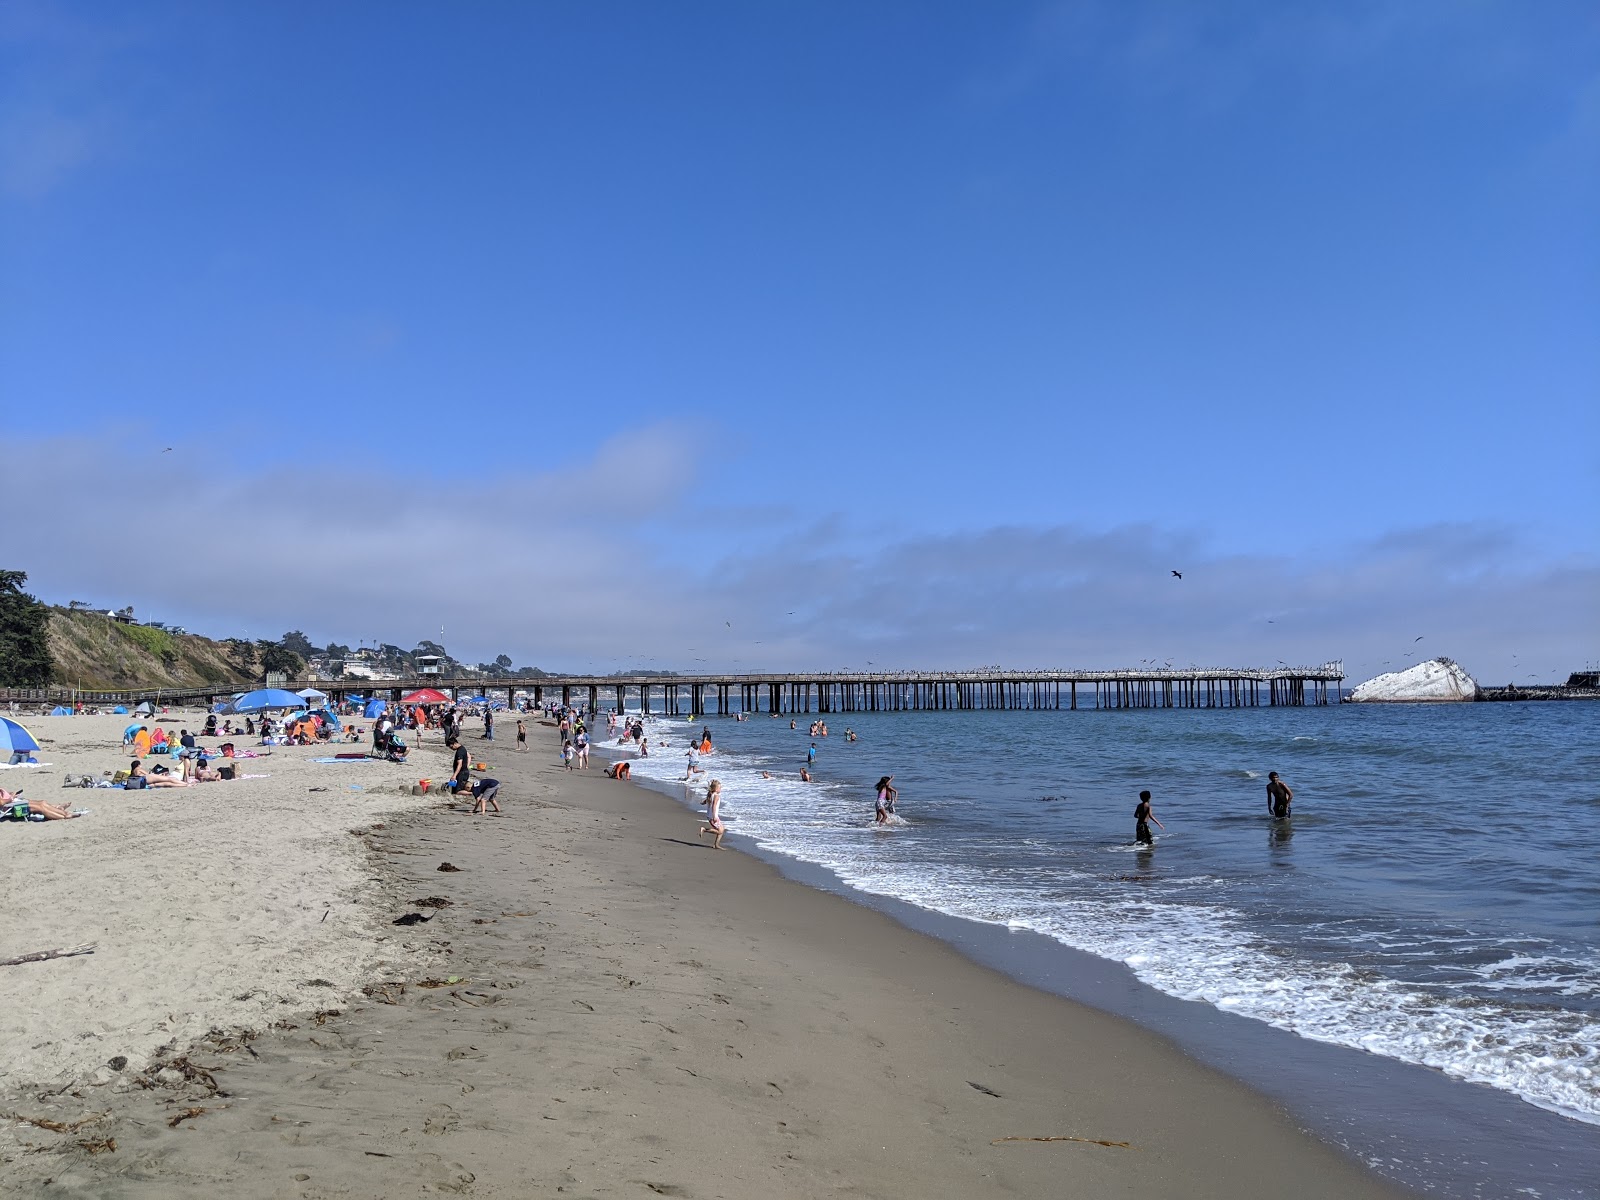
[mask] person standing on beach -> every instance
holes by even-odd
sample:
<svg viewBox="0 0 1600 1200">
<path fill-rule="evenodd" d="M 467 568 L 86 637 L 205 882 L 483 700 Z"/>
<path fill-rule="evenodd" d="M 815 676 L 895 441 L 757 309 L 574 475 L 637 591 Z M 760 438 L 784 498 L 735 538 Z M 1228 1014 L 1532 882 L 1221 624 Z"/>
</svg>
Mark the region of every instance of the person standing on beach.
<svg viewBox="0 0 1600 1200">
<path fill-rule="evenodd" d="M 589 762 L 589 749 L 590 743 L 588 733 L 581 729 L 574 740 L 574 745 L 579 769 L 587 769 Z"/>
<path fill-rule="evenodd" d="M 711 832 L 715 835 L 712 848 L 718 850 L 722 848 L 720 844 L 725 831 L 725 827 L 720 817 L 720 805 L 722 797 L 722 786 L 720 780 L 711 780 L 705 802 L 709 809 L 707 823 L 699 828 L 699 836 L 703 837 L 706 832 Z"/>
<path fill-rule="evenodd" d="M 893 776 L 883 776 L 875 786 L 876 799 L 875 810 L 875 819 L 877 824 L 887 824 L 889 816 L 895 812 L 895 802 L 897 798 L 897 789 L 893 788 L 891 784 Z"/>
<path fill-rule="evenodd" d="M 1148 824 L 1152 821 L 1164 831 L 1164 826 L 1154 817 L 1151 805 L 1151 794 L 1148 790 L 1140 791 L 1139 803 L 1134 811 L 1136 822 L 1136 843 L 1153 846 L 1154 840 Z"/>
<path fill-rule="evenodd" d="M 1289 818 L 1293 792 L 1279 777 L 1275 771 L 1270 771 L 1266 788 L 1268 810 L 1273 818 L 1281 820 Z"/>
<path fill-rule="evenodd" d="M 526 751 L 527 747 L 527 732 L 525 720 L 519 719 L 517 723 L 516 742 L 518 751 Z"/>
<path fill-rule="evenodd" d="M 468 788 L 470 783 L 469 774 L 470 762 L 468 753 L 454 736 L 446 744 L 453 751 L 452 772 L 452 784 L 454 792 L 459 793 Z"/>
<path fill-rule="evenodd" d="M 483 721 L 484 737 L 485 740 L 494 741 L 494 721 L 492 709 L 486 707 L 484 713 Z"/>
</svg>

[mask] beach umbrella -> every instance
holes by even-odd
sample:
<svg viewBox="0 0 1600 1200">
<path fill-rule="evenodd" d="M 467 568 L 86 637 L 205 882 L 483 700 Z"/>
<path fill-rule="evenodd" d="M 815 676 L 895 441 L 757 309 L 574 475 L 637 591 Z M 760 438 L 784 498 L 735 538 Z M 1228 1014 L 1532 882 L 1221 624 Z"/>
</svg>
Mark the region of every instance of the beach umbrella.
<svg viewBox="0 0 1600 1200">
<path fill-rule="evenodd" d="M 323 700 L 327 698 L 327 693 L 314 688 L 308 687 L 295 694 L 301 698 L 308 701 L 313 700 Z"/>
<path fill-rule="evenodd" d="M 423 688 L 402 697 L 401 703 L 409 705 L 418 704 L 426 705 L 451 703 L 450 698 L 436 689 L 428 688 Z"/>
<path fill-rule="evenodd" d="M 18 723 L 7 718 L 0 717 L 0 753 L 8 754 L 38 750 L 40 745 L 27 729 Z"/>
<path fill-rule="evenodd" d="M 295 709 L 303 707 L 301 697 L 284 689 L 266 688 L 247 692 L 235 698 L 227 707 L 234 713 L 247 713 L 275 709 Z"/>
<path fill-rule="evenodd" d="M 388 702 L 380 699 L 372 699 L 366 706 L 363 712 L 364 719 L 374 719 L 381 716 L 388 706 Z"/>
</svg>

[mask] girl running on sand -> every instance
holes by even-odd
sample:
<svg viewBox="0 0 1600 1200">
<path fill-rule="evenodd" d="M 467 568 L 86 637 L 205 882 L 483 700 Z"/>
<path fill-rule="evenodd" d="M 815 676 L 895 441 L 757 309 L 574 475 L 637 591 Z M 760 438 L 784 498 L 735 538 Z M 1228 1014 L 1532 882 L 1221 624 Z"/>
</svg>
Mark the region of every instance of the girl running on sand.
<svg viewBox="0 0 1600 1200">
<path fill-rule="evenodd" d="M 720 818 L 720 805 L 722 797 L 722 786 L 720 780 L 712 780 L 709 786 L 705 804 L 709 806 L 708 821 L 699 828 L 699 836 L 703 837 L 706 832 L 714 833 L 713 849 L 721 850 L 720 844 L 726 828 Z"/>
</svg>

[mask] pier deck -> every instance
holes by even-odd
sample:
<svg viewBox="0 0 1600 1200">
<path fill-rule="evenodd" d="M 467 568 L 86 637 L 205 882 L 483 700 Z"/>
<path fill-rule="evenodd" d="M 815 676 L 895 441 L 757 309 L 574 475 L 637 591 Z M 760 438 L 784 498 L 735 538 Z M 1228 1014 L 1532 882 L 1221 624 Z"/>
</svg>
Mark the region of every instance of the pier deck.
<svg viewBox="0 0 1600 1200">
<path fill-rule="evenodd" d="M 520 693 L 539 703 L 558 697 L 563 703 L 586 703 L 592 712 L 605 704 L 623 708 L 631 697 L 643 711 L 670 715 L 752 713 L 823 714 L 860 712 L 1168 708 L 1221 708 L 1322 705 L 1341 699 L 1342 662 L 1313 667 L 1111 670 L 951 671 L 645 675 L 556 675 L 520 680 L 428 676 L 399 680 L 293 680 L 280 685 L 292 691 L 314 686 L 339 701 L 352 694 L 393 700 L 427 686 L 458 699 L 479 694 L 509 700 Z M 133 704 L 145 699 L 168 704 L 208 704 L 231 697 L 235 689 L 216 687 L 89 692 L 68 688 L 0 691 L 0 704 Z"/>
</svg>

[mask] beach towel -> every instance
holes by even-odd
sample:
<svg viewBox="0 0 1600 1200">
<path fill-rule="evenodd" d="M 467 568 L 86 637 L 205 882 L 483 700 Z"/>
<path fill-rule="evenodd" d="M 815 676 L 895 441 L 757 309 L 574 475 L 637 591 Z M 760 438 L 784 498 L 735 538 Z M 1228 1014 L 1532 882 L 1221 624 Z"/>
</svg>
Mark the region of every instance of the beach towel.
<svg viewBox="0 0 1600 1200">
<path fill-rule="evenodd" d="M 370 762 L 380 761 L 363 755 L 358 757 L 353 756 L 325 757 L 315 758 L 311 761 L 321 764 L 340 764 Z"/>
</svg>

